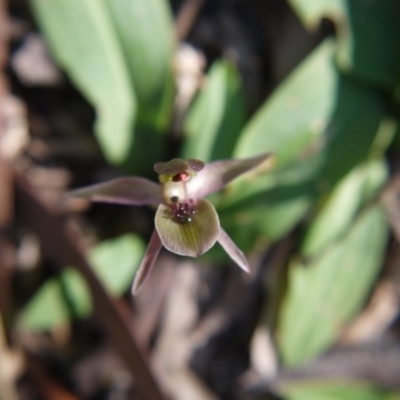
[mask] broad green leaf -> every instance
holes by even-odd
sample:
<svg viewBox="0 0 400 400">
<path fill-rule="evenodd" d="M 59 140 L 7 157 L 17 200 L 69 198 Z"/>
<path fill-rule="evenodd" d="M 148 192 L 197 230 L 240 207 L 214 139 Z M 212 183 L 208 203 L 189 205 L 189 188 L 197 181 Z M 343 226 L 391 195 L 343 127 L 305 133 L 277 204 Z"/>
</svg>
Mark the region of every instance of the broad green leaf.
<svg viewBox="0 0 400 400">
<path fill-rule="evenodd" d="M 241 82 L 238 73 L 233 65 L 226 61 L 218 61 L 213 64 L 210 70 L 205 84 L 195 100 L 189 111 L 184 124 L 187 135 L 184 145 L 183 152 L 183 158 L 197 158 L 207 162 L 212 160 L 228 158 L 231 156 L 235 143 L 244 124 L 245 116 L 244 104 L 241 91 Z"/>
<path fill-rule="evenodd" d="M 142 124 L 137 124 L 135 127 L 135 135 L 134 142 L 129 151 L 129 156 L 121 167 L 130 175 L 138 175 L 145 176 L 151 179 L 155 179 L 156 177 L 153 170 L 153 167 L 156 162 L 167 159 L 168 155 L 168 136 L 160 133 L 155 127 L 145 126 Z"/>
<path fill-rule="evenodd" d="M 266 171 L 261 172 L 256 175 L 249 174 L 243 177 L 238 184 L 234 183 L 230 186 L 214 200 L 217 206 L 222 226 L 225 228 L 242 250 L 249 251 L 261 240 L 266 241 L 275 241 L 280 239 L 291 231 L 305 216 L 310 209 L 318 194 L 313 179 L 318 163 L 310 162 L 305 162 L 272 172 Z"/>
<path fill-rule="evenodd" d="M 277 168 L 268 174 L 268 178 L 258 178 L 248 182 L 246 186 L 239 182 L 233 184 L 228 196 L 231 204 L 243 205 L 241 214 L 250 217 L 252 208 L 254 218 L 246 218 L 250 225 L 258 226 L 264 224 L 265 228 L 258 230 L 268 238 L 278 239 L 302 219 L 316 198 L 316 194 L 325 192 L 357 165 L 366 161 L 372 151 L 376 156 L 382 152 L 389 141 L 383 146 L 376 141 L 393 135 L 393 126 L 382 124 L 387 113 L 385 97 L 377 90 L 368 87 L 337 72 L 331 62 L 332 44 L 328 41 L 321 45 L 282 85 L 250 123 L 239 141 L 237 148 L 237 157 L 258 153 L 267 149 L 276 152 Z M 282 179 L 282 173 L 296 175 L 299 170 L 304 176 L 289 184 Z M 293 212 L 281 213 L 282 217 L 275 217 L 274 206 L 284 210 L 284 203 L 293 205 Z M 294 113 L 289 113 L 287 109 L 294 97 L 299 109 Z M 318 134 L 311 135 L 310 126 L 321 126 Z M 321 70 L 326 77 L 317 78 Z M 271 207 L 270 199 L 278 199 Z M 295 191 L 286 189 L 298 186 Z M 303 203 L 306 197 L 308 204 Z M 236 213 L 240 211 L 236 206 Z"/>
<path fill-rule="evenodd" d="M 334 42 L 326 40 L 282 83 L 255 115 L 246 126 L 235 148 L 235 157 L 245 157 L 271 151 L 276 153 L 276 161 L 278 166 L 300 158 L 304 153 L 313 149 L 308 148 L 311 143 L 320 137 L 329 121 L 330 116 L 336 103 L 336 88 L 338 76 L 332 61 L 334 49 Z"/>
<path fill-rule="evenodd" d="M 400 399 L 400 393 L 391 392 L 387 390 L 371 386 L 367 384 L 336 381 L 329 381 L 323 382 L 319 381 L 317 382 L 303 382 L 290 384 L 284 387 L 282 391 L 285 395 L 285 399 L 290 400 L 373 400 L 391 400 Z"/>
<path fill-rule="evenodd" d="M 244 207 L 248 204 L 252 208 L 248 210 L 245 208 L 241 211 L 233 213 L 227 210 L 221 212 L 220 215 L 221 226 L 227 231 L 229 235 L 242 251 L 246 253 L 251 251 L 261 243 L 266 243 L 275 242 L 281 239 L 289 233 L 304 217 L 311 207 L 313 199 L 306 194 L 285 198 L 283 192 L 278 192 L 275 198 L 271 202 L 265 201 L 261 198 L 253 199 L 248 203 L 239 204 Z"/>
<path fill-rule="evenodd" d="M 337 60 L 342 71 L 350 72 L 358 79 L 363 79 L 373 85 L 378 85 L 391 91 L 400 83 L 398 69 L 400 57 L 400 27 L 398 23 L 400 16 L 400 7 L 397 0 L 368 1 L 358 0 L 288 0 L 306 27 L 313 29 L 317 28 L 322 18 L 327 17 L 336 23 L 337 35 L 339 43 Z"/>
<path fill-rule="evenodd" d="M 345 17 L 345 0 L 289 0 L 290 4 L 302 22 L 308 29 L 313 30 L 318 27 L 322 18 L 325 17 L 337 22 L 342 21 Z"/>
<path fill-rule="evenodd" d="M 362 0 L 346 0 L 346 9 L 347 23 L 345 27 L 339 31 L 338 64 L 345 72 L 350 73 L 358 79 L 363 79 L 367 83 L 379 86 L 393 92 L 395 85 L 399 86 L 400 40 L 400 3 L 396 0 L 383 0 L 367 2 Z"/>
<path fill-rule="evenodd" d="M 57 278 L 50 279 L 44 283 L 38 291 L 24 308 L 18 319 L 18 324 L 20 328 L 34 331 L 47 330 L 60 325 L 64 324 L 71 319 L 78 316 L 84 316 L 89 314 L 92 307 L 92 303 L 88 287 L 79 273 L 75 269 L 68 268 Z"/>
<path fill-rule="evenodd" d="M 133 132 L 136 110 L 136 101 L 120 46 L 106 7 L 102 1 L 82 0 L 30 0 L 35 15 L 56 60 L 95 108 L 97 113 L 97 119 L 95 125 L 95 132 L 102 150 L 110 162 L 119 164 L 127 157 L 133 138 Z"/>
<path fill-rule="evenodd" d="M 324 43 L 282 84 L 250 122 L 240 139 L 236 149 L 236 156 L 241 157 L 257 154 L 263 151 L 272 151 L 276 153 L 277 167 L 282 169 L 282 165 L 302 161 L 307 164 L 313 158 L 319 159 L 319 164 L 315 169 L 315 175 L 329 183 L 334 183 L 359 163 L 364 161 L 368 156 L 380 126 L 387 112 L 387 103 L 384 95 L 379 91 L 338 73 L 332 64 L 332 43 L 329 41 Z"/>
<path fill-rule="evenodd" d="M 378 160 L 362 165 L 352 171 L 347 175 L 337 184 L 325 205 L 317 215 L 308 229 L 302 248 L 302 254 L 307 257 L 314 256 L 342 237 L 351 226 L 357 214 L 361 207 L 370 197 L 375 195 L 385 182 L 388 174 L 386 166 L 383 160 Z"/>
<path fill-rule="evenodd" d="M 315 198 L 315 193 L 310 183 L 302 183 L 291 185 L 280 185 L 268 191 L 250 196 L 241 201 L 226 207 L 221 208 L 219 213 L 221 224 L 241 247 L 242 243 L 239 238 L 244 235 L 243 239 L 251 237 L 250 232 L 256 233 L 271 241 L 279 240 L 291 230 L 304 216 L 311 206 Z M 247 245 L 244 249 L 248 249 Z M 254 246 L 254 239 L 252 243 Z"/>
<path fill-rule="evenodd" d="M 22 311 L 18 321 L 21 328 L 32 330 L 46 330 L 67 322 L 72 318 L 88 316 L 91 311 L 92 302 L 88 286 L 78 271 L 72 268 L 66 268 L 59 276 L 46 281 Z M 98 277 L 112 296 L 119 296 L 129 288 L 144 253 L 144 245 L 138 237 L 132 234 L 126 234 L 114 239 L 103 241 L 90 250 L 88 257 Z"/>
<path fill-rule="evenodd" d="M 329 113 L 325 116 L 326 124 L 324 133 L 309 143 L 310 152 L 306 155 L 300 146 L 297 150 L 298 160 L 295 160 L 295 149 L 293 149 L 294 158 L 285 165 L 278 165 L 276 169 L 265 173 L 265 176 L 233 184 L 226 194 L 228 200 L 219 205 L 225 215 L 221 214 L 222 224 L 236 220 L 246 221 L 246 230 L 255 232 L 270 240 L 277 240 L 290 231 L 307 213 L 318 196 L 327 192 L 343 177 L 360 163 L 364 163 L 372 153 L 375 157 L 381 155 L 393 135 L 394 124 L 383 123 L 386 119 L 386 104 L 384 96 L 379 92 L 341 75 L 337 73 L 334 93 L 323 94 L 335 100 Z M 264 143 L 260 137 L 259 150 L 269 140 L 266 134 Z M 326 238 L 320 235 L 319 239 L 323 242 Z M 236 240 L 236 233 L 229 232 Z M 303 135 L 300 127 L 297 135 Z M 296 128 L 292 128 L 294 137 Z M 326 236 L 334 235 L 333 231 Z M 277 157 L 279 161 L 279 151 Z"/>
<path fill-rule="evenodd" d="M 89 260 L 95 269 L 95 271 L 99 278 L 111 295 L 115 296 L 120 295 L 126 291 L 131 285 L 134 276 L 144 254 L 145 246 L 142 240 L 137 236 L 133 234 L 125 234 L 116 238 L 103 241 L 90 250 L 88 256 Z"/>
<path fill-rule="evenodd" d="M 308 264 L 295 259 L 290 267 L 288 287 L 281 311 L 277 334 L 283 361 L 288 366 L 298 365 L 311 359 L 327 349 L 338 337 L 343 327 L 349 320 L 362 306 L 381 267 L 388 233 L 387 223 L 380 207 L 374 206 L 363 213 L 355 223 L 350 231 L 334 246 L 321 257 Z"/>
<path fill-rule="evenodd" d="M 387 100 L 381 92 L 340 74 L 337 84 L 336 93 L 336 102 L 324 134 L 325 144 L 317 155 L 322 160 L 319 173 L 320 178 L 331 184 L 335 183 L 344 176 L 359 163 L 365 162 L 370 153 L 387 113 Z M 387 130 L 394 130 L 388 124 Z"/>
<path fill-rule="evenodd" d="M 118 34 L 130 75 L 132 84 L 135 90 L 138 103 L 138 120 L 141 125 L 153 127 L 159 130 L 165 130 L 169 123 L 174 97 L 174 80 L 172 72 L 172 61 L 174 50 L 174 35 L 172 13 L 166 0 L 129 1 L 123 0 L 103 0 L 99 2 L 106 5 L 113 19 L 115 30 Z"/>
</svg>

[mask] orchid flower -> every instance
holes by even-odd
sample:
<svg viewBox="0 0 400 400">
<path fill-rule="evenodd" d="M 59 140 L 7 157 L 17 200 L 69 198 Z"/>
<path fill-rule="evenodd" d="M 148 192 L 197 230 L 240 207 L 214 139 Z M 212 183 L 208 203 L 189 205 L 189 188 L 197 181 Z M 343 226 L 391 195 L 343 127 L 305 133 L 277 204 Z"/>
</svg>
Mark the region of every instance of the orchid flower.
<svg viewBox="0 0 400 400">
<path fill-rule="evenodd" d="M 197 257 L 209 250 L 218 241 L 223 248 L 235 263 L 246 272 L 250 272 L 248 261 L 242 252 L 234 243 L 225 231 L 221 228 L 217 212 L 212 204 L 203 197 L 220 190 L 231 181 L 240 175 L 257 167 L 272 155 L 268 153 L 254 157 L 238 160 L 225 160 L 215 161 L 205 165 L 202 161 L 194 159 L 184 160 L 175 158 L 168 162 L 159 162 L 153 167 L 159 176 L 159 185 L 143 177 L 124 177 L 68 192 L 69 196 L 87 198 L 96 202 L 104 202 L 138 206 L 143 205 L 153 205 L 158 206 L 155 217 L 155 229 L 152 235 L 144 257 L 136 275 L 132 288 L 132 293 L 137 294 L 148 276 L 162 247 L 176 254 L 184 256 Z"/>
</svg>

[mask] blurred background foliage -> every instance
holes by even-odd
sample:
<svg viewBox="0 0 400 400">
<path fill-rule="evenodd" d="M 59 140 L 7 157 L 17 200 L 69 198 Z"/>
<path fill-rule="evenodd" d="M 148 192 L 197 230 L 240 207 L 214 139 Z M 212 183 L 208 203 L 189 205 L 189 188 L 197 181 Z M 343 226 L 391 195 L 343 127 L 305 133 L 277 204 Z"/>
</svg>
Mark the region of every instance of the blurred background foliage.
<svg viewBox="0 0 400 400">
<path fill-rule="evenodd" d="M 364 307 L 383 269 L 390 231 L 390 225 L 382 203 L 382 194 L 397 167 L 389 156 L 399 150 L 398 134 L 400 90 L 400 3 L 396 0 L 288 0 L 288 3 L 311 37 L 326 20 L 332 25 L 327 34 L 319 36 L 305 58 L 271 88 L 261 101 L 250 101 L 245 72 L 233 52 L 210 59 L 193 99 L 180 107 L 177 84 L 180 72 L 176 56 L 179 48 L 171 5 L 165 0 L 128 1 L 112 0 L 29 0 L 33 13 L 55 60 L 95 110 L 94 135 L 107 162 L 121 173 L 142 175 L 154 179 L 153 163 L 174 157 L 198 158 L 207 162 L 223 158 L 241 158 L 274 151 L 274 163 L 233 183 L 223 192 L 213 196 L 223 226 L 248 256 L 264 254 L 289 238 L 295 243 L 278 273 L 269 274 L 265 284 L 270 298 L 263 307 L 262 325 L 271 330 L 282 366 L 299 367 L 323 354 L 339 341 L 344 328 Z M 20 327 L 30 330 L 46 330 L 73 317 L 85 317 L 90 311 L 90 298 L 82 278 L 67 268 L 60 277 L 47 281 L 26 306 L 19 319 Z M 144 236 L 134 231 L 96 244 L 88 256 L 108 290 L 116 296 L 125 293 L 143 255 Z M 317 382 L 284 387 L 283 396 L 289 400 L 362 399 L 400 399 L 400 395 L 376 387 Z M 204 258 L 212 263 L 228 262 L 216 248 Z"/>
</svg>

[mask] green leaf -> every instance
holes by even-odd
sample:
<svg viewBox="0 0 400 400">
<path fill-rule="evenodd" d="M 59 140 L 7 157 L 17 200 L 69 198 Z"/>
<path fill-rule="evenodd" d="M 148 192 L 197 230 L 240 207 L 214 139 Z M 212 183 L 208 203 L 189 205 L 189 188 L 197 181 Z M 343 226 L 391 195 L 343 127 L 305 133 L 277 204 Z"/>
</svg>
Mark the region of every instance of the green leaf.
<svg viewBox="0 0 400 400">
<path fill-rule="evenodd" d="M 50 279 L 44 283 L 38 291 L 24 308 L 18 318 L 18 325 L 22 329 L 37 331 L 52 329 L 54 327 L 64 324 L 74 317 L 88 315 L 92 307 L 92 303 L 88 287 L 82 277 L 76 270 L 69 268 L 62 273 L 59 278 Z"/>
<path fill-rule="evenodd" d="M 361 215 L 347 235 L 320 258 L 313 261 L 308 265 L 303 262 L 294 260 L 291 265 L 287 293 L 282 306 L 277 334 L 283 361 L 286 365 L 298 365 L 311 359 L 327 349 L 338 337 L 343 327 L 360 308 L 363 304 L 382 265 L 384 253 L 388 232 L 387 223 L 382 211 L 379 206 L 374 206 Z"/>
<path fill-rule="evenodd" d="M 319 164 L 315 164 L 315 173 L 324 185 L 334 183 L 359 163 L 366 161 L 382 122 L 387 114 L 387 99 L 380 91 L 364 85 L 360 82 L 338 73 L 335 69 L 331 59 L 334 48 L 330 41 L 326 41 L 316 49 L 276 91 L 245 128 L 237 146 L 235 155 L 239 157 L 257 154 L 263 151 L 272 151 L 276 153 L 276 165 L 278 169 L 302 160 L 307 163 L 314 159 L 319 159 Z"/>
<path fill-rule="evenodd" d="M 318 94 L 331 99 L 331 108 L 325 116 L 325 127 L 322 134 L 313 138 L 309 137 L 308 151 L 299 146 L 290 150 L 290 145 L 296 143 L 296 138 L 304 135 L 301 123 L 292 127 L 291 137 L 285 137 L 285 132 L 277 128 L 276 143 L 281 139 L 287 142 L 287 149 L 283 141 L 281 153 L 277 150 L 277 168 L 256 179 L 234 183 L 226 194 L 226 198 L 218 208 L 223 210 L 220 215 L 223 226 L 230 224 L 230 220 L 245 221 L 247 232 L 252 232 L 252 236 L 262 235 L 265 239 L 276 240 L 289 232 L 307 213 L 318 196 L 331 189 L 339 180 L 360 163 L 364 163 L 372 153 L 376 157 L 382 154 L 393 135 L 395 124 L 386 123 L 386 102 L 384 96 L 379 91 L 367 87 L 340 74 L 336 74 L 335 85 L 330 87 L 331 92 Z M 272 136 L 265 133 L 269 131 L 266 125 L 263 130 L 261 124 L 258 131 L 252 130 L 253 137 L 248 136 L 252 141 L 243 140 L 242 147 L 237 147 L 240 152 L 245 151 L 246 146 L 254 140 L 254 148 L 248 147 L 250 152 L 255 154 L 262 149 Z M 242 235 L 226 228 L 234 239 Z M 278 117 L 285 123 L 292 120 L 282 114 Z M 289 149 L 292 155 L 291 161 L 287 156 Z M 327 101 L 323 97 L 320 102 Z M 269 148 L 275 148 L 270 143 Z M 294 124 L 298 122 L 294 117 Z M 326 239 L 321 236 L 322 242 Z M 260 143 L 255 142 L 256 137 Z"/>
<path fill-rule="evenodd" d="M 290 400 L 374 400 L 394 400 L 400 398 L 400 394 L 398 393 L 390 392 L 387 390 L 360 383 L 335 382 L 330 381 L 324 382 L 303 382 L 290 384 L 284 387 L 282 391 L 285 395 L 285 399 Z"/>
<path fill-rule="evenodd" d="M 92 307 L 92 301 L 88 287 L 84 279 L 76 269 L 66 268 L 58 277 L 52 278 L 45 282 L 22 311 L 18 320 L 19 325 L 22 329 L 35 330 L 47 330 L 63 323 L 67 323 L 70 319 L 78 317 L 82 318 L 90 314 Z M 88 255 L 98 277 L 112 296 L 119 296 L 129 288 L 144 253 L 144 245 L 138 237 L 132 234 L 126 234 L 114 239 L 103 241 L 91 249 Z"/>
<path fill-rule="evenodd" d="M 168 127 L 174 99 L 174 79 L 172 71 L 172 60 L 175 44 L 172 13 L 166 0 L 129 1 L 124 0 L 103 0 L 110 12 L 124 53 L 127 65 L 138 102 L 138 120 L 141 125 L 153 127 L 163 131 Z"/>
<path fill-rule="evenodd" d="M 270 172 L 262 170 L 247 174 L 239 180 L 229 185 L 224 192 L 214 196 L 213 200 L 217 207 L 221 224 L 241 249 L 246 252 L 250 251 L 261 242 L 277 241 L 290 232 L 305 216 L 310 209 L 318 194 L 313 177 L 318 164 L 311 162 L 303 162 L 283 169 Z"/>
<path fill-rule="evenodd" d="M 325 132 L 325 146 L 315 155 L 321 159 L 319 175 L 326 183 L 334 184 L 359 163 L 364 162 L 371 153 L 371 148 L 380 132 L 381 126 L 386 117 L 387 111 L 387 100 L 381 92 L 340 74 L 335 91 L 335 106 Z M 388 125 L 385 129 L 392 131 L 393 127 Z"/>
<path fill-rule="evenodd" d="M 363 204 L 376 194 L 386 181 L 388 174 L 384 160 L 377 160 L 358 167 L 352 171 L 337 184 L 323 208 L 314 219 L 308 229 L 302 248 L 302 254 L 308 257 L 316 256 L 320 252 L 342 237 L 351 226 L 358 212 Z"/>
<path fill-rule="evenodd" d="M 322 18 L 325 17 L 337 22 L 342 21 L 345 17 L 345 0 L 289 0 L 290 4 L 300 19 L 307 28 L 314 31 L 319 25 Z"/>
<path fill-rule="evenodd" d="M 338 64 L 345 71 L 372 84 L 392 92 L 399 83 L 400 43 L 400 8 L 398 0 L 384 0 L 368 2 L 361 0 L 346 0 L 346 8 L 347 24 L 339 32 L 339 41 Z"/>
<path fill-rule="evenodd" d="M 246 243 L 246 238 L 251 237 L 250 231 L 254 235 L 258 234 L 269 240 L 274 241 L 278 240 L 288 233 L 304 216 L 311 206 L 315 198 L 315 192 L 311 184 L 306 182 L 302 182 L 299 184 L 278 185 L 270 190 L 247 197 L 242 200 L 227 206 L 218 207 L 221 224 L 228 232 L 239 246 L 245 250 L 249 249 L 248 244 L 254 245 L 254 239 L 250 243 Z M 243 243 L 241 239 L 245 240 Z"/>
<path fill-rule="evenodd" d="M 65 70 L 73 81 L 95 108 L 97 113 L 97 119 L 95 125 L 95 132 L 100 145 L 105 155 L 110 162 L 119 164 L 127 157 L 133 138 L 133 129 L 136 111 L 136 102 L 122 54 L 113 26 L 103 2 L 88 0 L 30 0 L 35 15 L 56 60 Z"/>
<path fill-rule="evenodd" d="M 327 41 L 322 44 L 277 90 L 245 129 L 236 149 L 236 156 L 245 156 L 267 150 L 276 152 L 276 167 L 269 175 L 275 176 L 277 190 L 288 185 L 279 179 L 282 172 L 289 171 L 295 174 L 297 169 L 307 170 L 306 176 L 298 181 L 305 182 L 307 189 L 315 192 L 327 190 L 359 163 L 365 162 L 372 152 L 382 152 L 383 146 L 375 140 L 393 136 L 393 126 L 383 124 L 387 111 L 386 99 L 381 92 L 342 75 L 337 72 L 332 64 L 332 55 L 334 48 L 331 42 Z M 248 188 L 233 184 L 232 197 L 242 198 L 250 192 L 261 191 L 258 179 L 248 183 Z M 318 127 L 318 132 L 312 133 L 312 127 Z M 265 198 L 267 199 L 272 192 L 270 188 Z M 295 108 L 293 112 L 288 109 L 288 105 Z M 297 221 L 293 219 L 290 226 Z M 385 139 L 385 147 L 389 141 Z"/>
<path fill-rule="evenodd" d="M 145 176 L 151 179 L 155 178 L 153 167 L 155 163 L 168 157 L 168 139 L 167 135 L 163 135 L 154 127 L 146 126 L 143 124 L 136 124 L 135 129 L 135 135 L 133 144 L 128 152 L 129 156 L 122 165 L 125 172 L 131 175 L 140 175 Z"/>
<path fill-rule="evenodd" d="M 393 91 L 395 85 L 399 84 L 398 66 L 400 59 L 400 26 L 398 22 L 400 15 L 400 8 L 397 0 L 387 0 L 366 2 L 362 0 L 288 0 L 306 27 L 313 29 L 317 28 L 322 18 L 327 17 L 336 23 L 337 35 L 339 43 L 337 58 L 339 66 L 344 72 L 353 74 L 358 79 L 363 79 L 374 85 Z"/>
<path fill-rule="evenodd" d="M 90 250 L 88 257 L 102 283 L 107 289 L 111 295 L 116 296 L 120 295 L 126 291 L 131 286 L 133 278 L 144 254 L 145 246 L 142 240 L 137 236 L 133 234 L 125 234 L 113 239 L 107 240 L 100 243 Z"/>
<path fill-rule="evenodd" d="M 335 68 L 332 62 L 332 58 L 335 47 L 331 40 L 326 40 L 282 83 L 246 126 L 235 149 L 235 157 L 245 157 L 269 151 L 275 152 L 277 165 L 281 165 L 297 159 L 307 150 L 310 143 L 316 140 L 323 133 L 336 102 L 335 94 L 338 76 Z"/>
<path fill-rule="evenodd" d="M 197 158 L 207 162 L 212 160 L 228 158 L 232 155 L 233 148 L 244 124 L 245 118 L 245 108 L 241 90 L 241 83 L 239 75 L 234 65 L 226 61 L 217 61 L 212 66 L 208 74 L 207 81 L 195 100 L 189 111 L 184 124 L 187 135 L 184 145 L 183 152 L 183 158 Z"/>
</svg>

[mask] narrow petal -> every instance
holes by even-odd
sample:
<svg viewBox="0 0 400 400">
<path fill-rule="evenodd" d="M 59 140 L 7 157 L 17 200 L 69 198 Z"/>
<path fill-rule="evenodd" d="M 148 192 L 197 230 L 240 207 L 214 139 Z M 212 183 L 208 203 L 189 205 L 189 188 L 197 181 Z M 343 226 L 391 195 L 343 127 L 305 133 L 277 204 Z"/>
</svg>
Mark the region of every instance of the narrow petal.
<svg viewBox="0 0 400 400">
<path fill-rule="evenodd" d="M 213 205 L 209 202 L 205 200 L 198 200 L 196 203 L 182 206 L 182 211 L 180 211 L 180 203 L 174 212 L 169 206 L 161 204 L 158 209 L 156 214 L 155 221 L 156 228 L 160 236 L 163 246 L 170 251 L 179 255 L 194 257 L 198 257 L 210 249 L 216 242 L 220 235 L 220 229 L 219 218 Z"/>
<path fill-rule="evenodd" d="M 196 198 L 202 198 L 221 189 L 231 181 L 237 177 L 257 167 L 272 156 L 272 153 L 266 153 L 264 154 L 250 158 L 235 160 L 220 160 L 206 164 L 204 168 L 188 181 L 186 185 L 189 197 Z"/>
<path fill-rule="evenodd" d="M 236 245 L 225 231 L 221 227 L 221 233 L 218 241 L 223 248 L 233 261 L 242 269 L 246 272 L 250 274 L 250 267 L 248 261 L 243 253 Z"/>
<path fill-rule="evenodd" d="M 162 193 L 161 186 L 147 179 L 139 177 L 122 177 L 107 182 L 89 186 L 68 192 L 65 196 L 86 198 L 96 202 L 101 202 L 121 204 L 132 205 L 148 205 L 153 204 L 158 205 L 162 200 Z"/>
<path fill-rule="evenodd" d="M 154 230 L 144 257 L 140 266 L 136 274 L 132 287 L 132 294 L 137 295 L 143 286 L 144 282 L 150 274 L 156 259 L 162 247 L 162 244 L 159 236 L 156 230 Z"/>
</svg>

